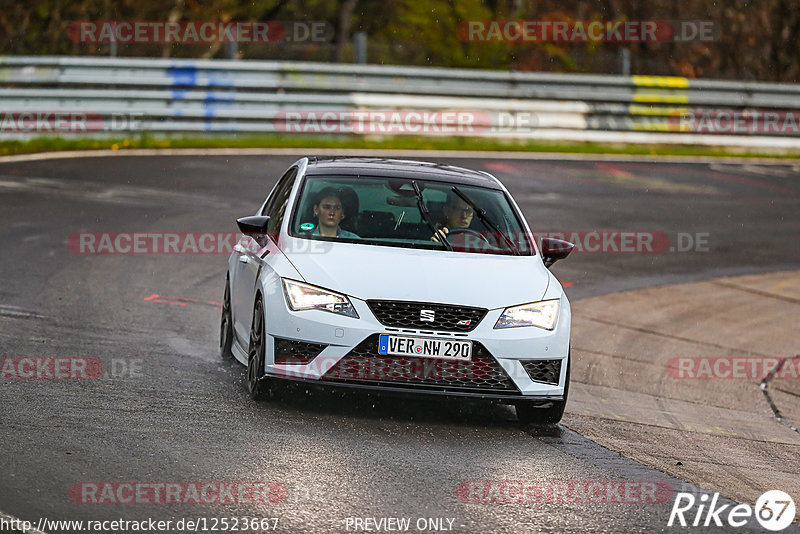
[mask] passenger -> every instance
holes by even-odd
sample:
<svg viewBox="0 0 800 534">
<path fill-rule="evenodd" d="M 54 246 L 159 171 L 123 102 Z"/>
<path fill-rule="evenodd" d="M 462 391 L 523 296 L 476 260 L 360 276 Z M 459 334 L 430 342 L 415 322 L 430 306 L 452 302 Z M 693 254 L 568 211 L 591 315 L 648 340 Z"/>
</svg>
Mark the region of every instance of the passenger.
<svg viewBox="0 0 800 534">
<path fill-rule="evenodd" d="M 311 235 L 316 235 L 330 237 L 353 238 L 357 239 L 359 236 L 352 232 L 340 228 L 339 226 L 342 220 L 346 217 L 339 193 L 332 187 L 327 187 L 320 192 L 317 197 L 319 200 L 315 203 L 313 208 L 315 217 L 317 217 L 318 223 Z"/>
<path fill-rule="evenodd" d="M 474 209 L 462 199 L 454 193 L 450 192 L 443 207 L 444 224 L 439 226 L 438 231 L 446 235 L 452 230 L 457 229 L 468 229 L 471 223 L 474 213 Z M 439 241 L 439 235 L 437 234 L 430 238 L 434 241 Z"/>
</svg>

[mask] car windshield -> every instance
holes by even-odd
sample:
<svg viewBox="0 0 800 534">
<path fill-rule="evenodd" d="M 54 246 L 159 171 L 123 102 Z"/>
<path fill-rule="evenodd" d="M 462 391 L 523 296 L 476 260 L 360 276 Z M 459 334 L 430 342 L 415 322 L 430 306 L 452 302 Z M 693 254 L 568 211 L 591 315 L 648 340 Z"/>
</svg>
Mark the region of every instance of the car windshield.
<svg viewBox="0 0 800 534">
<path fill-rule="evenodd" d="M 514 254 L 529 255 L 534 253 L 530 239 L 504 191 L 453 183 L 404 178 L 329 176 L 307 176 L 303 184 L 290 221 L 289 234 L 297 238 L 343 241 L 368 245 L 407 247 L 473 253 L 509 255 Z M 423 202 L 418 201 L 417 188 Z"/>
</svg>

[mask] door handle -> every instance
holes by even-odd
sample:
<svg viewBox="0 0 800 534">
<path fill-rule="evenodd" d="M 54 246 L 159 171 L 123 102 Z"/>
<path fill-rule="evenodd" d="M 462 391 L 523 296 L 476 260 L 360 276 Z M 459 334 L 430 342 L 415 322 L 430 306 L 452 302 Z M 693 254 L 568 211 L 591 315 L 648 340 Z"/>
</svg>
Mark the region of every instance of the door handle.
<svg viewBox="0 0 800 534">
<path fill-rule="evenodd" d="M 238 258 L 241 263 L 249 263 L 250 261 L 249 257 L 245 255 L 242 255 Z"/>
</svg>

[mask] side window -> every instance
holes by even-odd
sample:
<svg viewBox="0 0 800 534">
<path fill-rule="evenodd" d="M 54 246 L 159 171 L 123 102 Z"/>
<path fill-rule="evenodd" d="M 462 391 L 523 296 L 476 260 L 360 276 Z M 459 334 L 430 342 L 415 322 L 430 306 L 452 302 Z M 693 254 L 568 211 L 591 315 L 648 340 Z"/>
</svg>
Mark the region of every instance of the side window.
<svg viewBox="0 0 800 534">
<path fill-rule="evenodd" d="M 278 234 L 286 210 L 286 206 L 297 174 L 297 168 L 292 168 L 280 179 L 278 185 L 263 210 L 262 215 L 266 215 L 270 217 L 270 221 L 267 229 L 268 234 Z"/>
<path fill-rule="evenodd" d="M 278 195 L 285 186 L 287 181 L 293 180 L 294 176 L 296 175 L 297 169 L 295 168 L 291 168 L 279 179 L 271 194 L 268 199 L 259 215 L 269 215 L 270 209 L 274 204 Z"/>
</svg>

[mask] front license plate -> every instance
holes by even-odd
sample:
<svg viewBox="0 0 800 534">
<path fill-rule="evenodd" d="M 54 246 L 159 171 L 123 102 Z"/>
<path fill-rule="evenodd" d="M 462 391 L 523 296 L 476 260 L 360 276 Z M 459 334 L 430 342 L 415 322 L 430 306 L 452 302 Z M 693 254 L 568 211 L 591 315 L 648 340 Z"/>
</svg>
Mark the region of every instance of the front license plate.
<svg viewBox="0 0 800 534">
<path fill-rule="evenodd" d="M 472 351 L 472 341 L 408 337 L 384 334 L 379 336 L 378 354 L 410 356 L 464 360 L 470 360 Z"/>
</svg>

